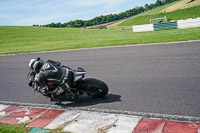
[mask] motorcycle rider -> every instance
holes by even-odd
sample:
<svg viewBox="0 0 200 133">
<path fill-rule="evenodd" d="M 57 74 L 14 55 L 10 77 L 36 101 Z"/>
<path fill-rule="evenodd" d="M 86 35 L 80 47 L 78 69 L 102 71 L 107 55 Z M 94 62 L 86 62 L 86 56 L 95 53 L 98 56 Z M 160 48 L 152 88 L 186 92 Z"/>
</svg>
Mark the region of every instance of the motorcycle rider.
<svg viewBox="0 0 200 133">
<path fill-rule="evenodd" d="M 70 92 L 73 80 L 73 78 L 74 74 L 72 69 L 68 67 L 63 66 L 59 66 L 62 65 L 58 62 L 52 61 L 53 60 L 48 60 L 45 62 L 39 57 L 38 57 L 30 60 L 29 65 L 29 67 L 32 72 L 29 77 L 29 85 L 32 86 L 32 82 L 33 80 L 38 84 L 35 86 L 39 87 L 39 89 L 42 93 L 44 95 L 48 95 L 48 91 L 49 89 L 47 85 L 48 82 L 54 83 L 55 84 L 59 86 L 51 93 L 52 98 L 55 100 L 64 94 Z"/>
</svg>

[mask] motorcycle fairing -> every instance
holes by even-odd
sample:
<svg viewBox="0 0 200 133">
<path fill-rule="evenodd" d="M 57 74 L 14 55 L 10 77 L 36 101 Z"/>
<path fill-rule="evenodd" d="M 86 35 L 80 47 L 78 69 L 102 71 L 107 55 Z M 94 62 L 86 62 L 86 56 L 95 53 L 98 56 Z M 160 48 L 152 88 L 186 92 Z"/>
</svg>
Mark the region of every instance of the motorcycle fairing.
<svg viewBox="0 0 200 133">
<path fill-rule="evenodd" d="M 74 74 L 74 82 L 76 82 L 82 78 L 84 78 L 84 76 L 86 73 L 86 71 L 82 68 L 78 67 Z"/>
</svg>

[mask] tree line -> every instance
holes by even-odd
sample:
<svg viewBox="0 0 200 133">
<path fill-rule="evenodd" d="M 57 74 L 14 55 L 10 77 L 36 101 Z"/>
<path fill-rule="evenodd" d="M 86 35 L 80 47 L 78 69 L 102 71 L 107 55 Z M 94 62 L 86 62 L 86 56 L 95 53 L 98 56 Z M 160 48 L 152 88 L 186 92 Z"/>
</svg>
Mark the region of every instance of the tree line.
<svg viewBox="0 0 200 133">
<path fill-rule="evenodd" d="M 134 16 L 141 13 L 158 7 L 163 5 L 168 4 L 172 2 L 176 1 L 178 0 L 158 0 L 154 3 L 150 4 L 145 4 L 143 8 L 143 6 L 138 7 L 138 6 L 134 8 L 118 14 L 111 14 L 103 16 L 103 15 L 96 17 L 90 20 L 78 20 L 70 21 L 66 23 L 63 23 L 63 24 L 59 22 L 60 23 L 54 23 L 43 25 L 34 25 L 32 26 L 49 27 L 55 27 L 60 28 L 64 27 L 71 28 L 77 28 L 91 26 L 97 25 L 110 22 L 119 20 L 128 18 L 129 17 Z"/>
</svg>

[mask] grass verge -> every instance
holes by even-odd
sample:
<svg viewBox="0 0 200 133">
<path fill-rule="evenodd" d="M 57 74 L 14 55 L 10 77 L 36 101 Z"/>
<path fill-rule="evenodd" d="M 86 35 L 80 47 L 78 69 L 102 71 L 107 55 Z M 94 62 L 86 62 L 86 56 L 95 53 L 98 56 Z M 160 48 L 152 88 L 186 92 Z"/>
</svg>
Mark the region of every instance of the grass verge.
<svg viewBox="0 0 200 133">
<path fill-rule="evenodd" d="M 29 133 L 30 132 L 32 128 L 28 127 L 25 126 L 28 124 L 23 124 L 13 125 L 2 123 L 0 123 L 0 133 Z M 55 130 L 50 130 L 49 133 L 62 133 L 60 132 L 65 133 L 71 133 L 69 132 L 62 132 L 62 129 L 53 129 Z"/>
<path fill-rule="evenodd" d="M 30 27 L 18 27 L 2 26 L 0 29 L 0 54 L 9 54 L 24 53 L 44 51 L 62 50 L 69 49 L 89 48 L 96 47 L 110 46 L 138 44 L 152 43 L 169 42 L 179 41 L 196 40 L 200 40 L 200 28 L 182 29 L 169 30 L 161 31 L 147 32 L 139 33 L 135 33 L 131 30 L 110 30 L 88 29 L 80 29 L 64 28 Z"/>
<path fill-rule="evenodd" d="M 26 124 L 12 125 L 0 123 L 0 133 L 27 133 L 32 129 L 30 128 L 26 128 Z"/>
</svg>

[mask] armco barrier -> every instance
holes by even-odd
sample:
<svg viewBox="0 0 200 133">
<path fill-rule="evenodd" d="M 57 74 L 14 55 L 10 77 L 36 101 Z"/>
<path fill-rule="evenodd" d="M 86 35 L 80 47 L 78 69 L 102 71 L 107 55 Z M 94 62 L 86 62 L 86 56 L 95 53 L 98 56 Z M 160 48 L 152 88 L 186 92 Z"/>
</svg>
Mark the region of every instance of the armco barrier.
<svg viewBox="0 0 200 133">
<path fill-rule="evenodd" d="M 147 24 L 143 25 L 139 25 L 133 26 L 133 32 L 138 32 L 153 31 L 165 30 L 172 29 L 182 29 L 189 28 L 200 27 L 200 16 L 199 18 L 189 19 L 184 20 L 172 21 L 167 22 L 163 23 Z"/>
<path fill-rule="evenodd" d="M 193 19 L 179 20 L 177 21 L 178 27 L 178 29 L 192 28 L 196 27 L 200 27 L 200 17 L 198 18 Z"/>
<path fill-rule="evenodd" d="M 133 26 L 133 32 L 141 32 L 150 31 L 154 31 L 154 29 L 153 24 L 146 24 L 144 25 L 139 25 Z"/>
<path fill-rule="evenodd" d="M 168 21 L 170 22 L 161 23 L 157 23 L 153 24 L 154 30 L 154 31 L 163 30 L 173 29 L 177 29 L 177 21 Z"/>
</svg>

